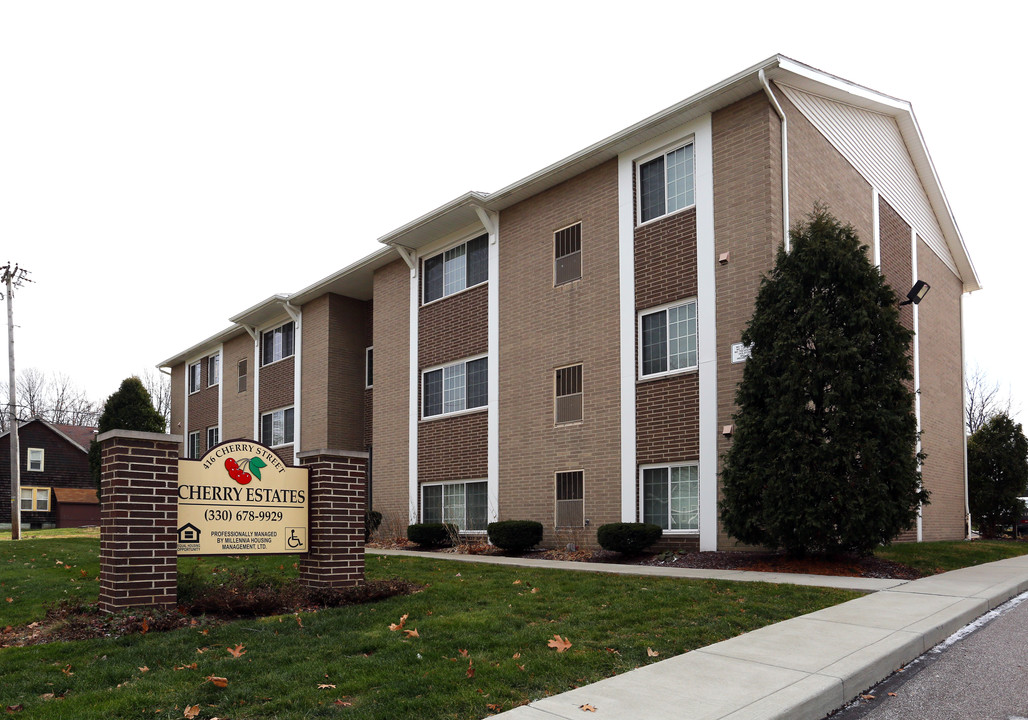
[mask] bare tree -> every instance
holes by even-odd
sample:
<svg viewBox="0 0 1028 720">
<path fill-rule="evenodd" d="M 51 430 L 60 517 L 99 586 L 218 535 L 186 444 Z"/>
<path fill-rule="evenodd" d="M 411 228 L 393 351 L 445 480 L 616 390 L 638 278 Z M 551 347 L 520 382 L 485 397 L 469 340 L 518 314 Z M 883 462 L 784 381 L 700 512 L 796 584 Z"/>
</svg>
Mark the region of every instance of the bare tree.
<svg viewBox="0 0 1028 720">
<path fill-rule="evenodd" d="M 98 418 L 97 404 L 64 373 L 51 377 L 35 368 L 28 368 L 19 372 L 16 384 L 17 401 L 15 411 L 19 420 L 23 421 L 38 417 L 57 424 L 95 426 Z M 0 418 L 0 432 L 6 432 L 11 422 L 5 411 Z M 7 393 L 7 383 L 0 383 L 0 392 Z"/>
<path fill-rule="evenodd" d="M 993 417 L 1002 413 L 1011 415 L 1013 408 L 1013 402 L 1009 392 L 1003 396 L 998 382 L 991 382 L 980 366 L 976 365 L 966 376 L 966 396 L 965 417 L 968 434 L 972 435 Z"/>
<path fill-rule="evenodd" d="M 27 419 L 37 416 L 44 416 L 49 384 L 45 374 L 35 368 L 25 368 L 20 372 L 16 382 L 16 388 L 18 411 L 20 417 Z"/>
<path fill-rule="evenodd" d="M 150 395 L 153 405 L 157 412 L 165 418 L 165 425 L 170 428 L 171 395 L 170 376 L 147 368 L 140 378 L 144 387 Z"/>
</svg>

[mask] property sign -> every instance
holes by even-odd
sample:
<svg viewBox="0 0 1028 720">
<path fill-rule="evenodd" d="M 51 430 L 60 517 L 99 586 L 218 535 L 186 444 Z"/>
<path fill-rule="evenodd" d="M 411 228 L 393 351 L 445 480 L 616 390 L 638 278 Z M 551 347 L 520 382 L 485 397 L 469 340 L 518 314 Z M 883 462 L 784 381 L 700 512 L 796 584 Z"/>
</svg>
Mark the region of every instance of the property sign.
<svg viewBox="0 0 1028 720">
<path fill-rule="evenodd" d="M 308 469 L 286 466 L 274 451 L 254 441 L 232 440 L 214 447 L 198 460 L 183 459 L 179 461 L 178 486 L 178 555 L 192 555 L 305 553 L 308 549 Z"/>
</svg>

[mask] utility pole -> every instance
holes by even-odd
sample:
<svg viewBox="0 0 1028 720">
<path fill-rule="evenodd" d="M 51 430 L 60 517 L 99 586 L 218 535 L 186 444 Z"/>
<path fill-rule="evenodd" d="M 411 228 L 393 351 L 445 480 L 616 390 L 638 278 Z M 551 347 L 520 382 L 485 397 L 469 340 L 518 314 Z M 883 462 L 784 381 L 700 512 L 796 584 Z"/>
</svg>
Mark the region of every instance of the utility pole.
<svg viewBox="0 0 1028 720">
<path fill-rule="evenodd" d="M 10 443 L 11 491 L 11 527 L 13 540 L 21 540 L 20 468 L 19 430 L 16 407 L 15 362 L 14 346 L 13 291 L 15 287 L 21 287 L 24 282 L 31 282 L 27 277 L 28 271 L 9 262 L 0 268 L 0 279 L 6 286 L 9 356 L 9 397 Z"/>
</svg>

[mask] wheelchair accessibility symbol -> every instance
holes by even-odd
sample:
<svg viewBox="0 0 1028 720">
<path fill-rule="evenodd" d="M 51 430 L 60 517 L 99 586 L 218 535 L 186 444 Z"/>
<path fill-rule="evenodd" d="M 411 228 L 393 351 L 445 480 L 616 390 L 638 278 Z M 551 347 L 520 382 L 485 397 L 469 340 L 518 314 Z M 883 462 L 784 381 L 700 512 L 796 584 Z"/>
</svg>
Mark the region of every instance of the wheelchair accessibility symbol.
<svg viewBox="0 0 1028 720">
<path fill-rule="evenodd" d="M 306 542 L 305 538 L 306 532 L 306 528 L 286 528 L 286 537 L 285 541 L 288 550 L 298 550 L 305 549 Z"/>
</svg>

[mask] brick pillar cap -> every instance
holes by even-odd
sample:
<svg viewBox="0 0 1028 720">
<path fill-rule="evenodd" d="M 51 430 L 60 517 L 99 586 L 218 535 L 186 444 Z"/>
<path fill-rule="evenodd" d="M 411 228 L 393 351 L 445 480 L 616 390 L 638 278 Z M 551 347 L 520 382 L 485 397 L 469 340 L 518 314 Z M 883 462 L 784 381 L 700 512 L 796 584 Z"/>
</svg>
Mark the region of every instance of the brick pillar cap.
<svg viewBox="0 0 1028 720">
<path fill-rule="evenodd" d="M 369 453 L 364 451 L 329 449 L 304 450 L 295 454 L 296 459 L 303 459 L 320 456 L 345 457 L 361 458 L 365 459 L 369 458 Z"/>
<path fill-rule="evenodd" d="M 99 443 L 109 439 L 121 438 L 130 439 L 149 440 L 157 442 L 181 443 L 183 439 L 182 435 L 173 435 L 169 434 L 138 431 L 116 429 L 102 433 L 96 438 Z"/>
</svg>

